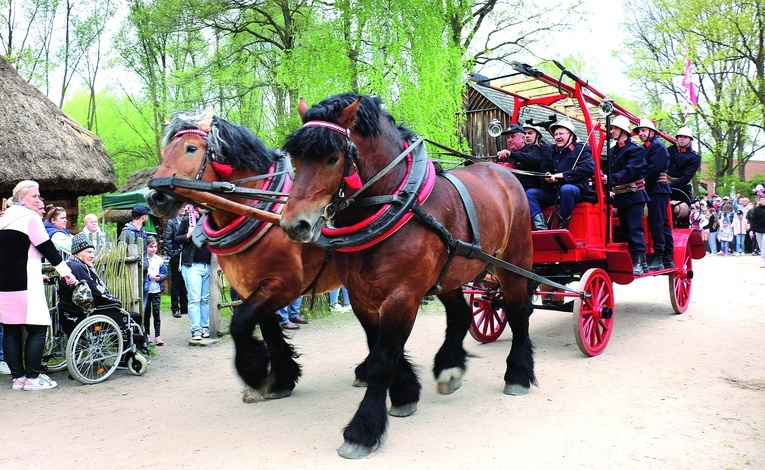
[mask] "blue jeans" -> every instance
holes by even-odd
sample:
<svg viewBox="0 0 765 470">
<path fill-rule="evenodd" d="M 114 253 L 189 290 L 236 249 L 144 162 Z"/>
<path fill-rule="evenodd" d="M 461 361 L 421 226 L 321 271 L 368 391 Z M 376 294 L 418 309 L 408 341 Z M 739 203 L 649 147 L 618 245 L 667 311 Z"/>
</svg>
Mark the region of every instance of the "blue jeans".
<svg viewBox="0 0 765 470">
<path fill-rule="evenodd" d="M 291 319 L 299 316 L 302 303 L 302 295 L 290 304 L 278 310 L 277 313 L 280 317 L 280 323 L 285 324 Z"/>
<path fill-rule="evenodd" d="M 343 302 L 342 306 L 346 306 L 350 305 L 349 295 L 347 289 L 343 286 L 340 288 L 329 292 L 330 306 L 331 307 L 338 303 L 339 293 L 342 292 L 343 296 Z"/>
<path fill-rule="evenodd" d="M 188 316 L 192 335 L 197 332 L 209 331 L 210 276 L 210 265 L 202 263 L 194 263 L 190 266 L 183 266 L 181 268 L 187 291 L 188 299 Z"/>
<path fill-rule="evenodd" d="M 3 342 L 3 332 L 4 332 L 2 323 L 1 325 L 0 323 L 0 362 L 4 361 Z"/>
<path fill-rule="evenodd" d="M 735 235 L 735 252 L 743 254 L 744 252 L 744 246 L 745 234 L 737 234 L 739 235 Z"/>
</svg>

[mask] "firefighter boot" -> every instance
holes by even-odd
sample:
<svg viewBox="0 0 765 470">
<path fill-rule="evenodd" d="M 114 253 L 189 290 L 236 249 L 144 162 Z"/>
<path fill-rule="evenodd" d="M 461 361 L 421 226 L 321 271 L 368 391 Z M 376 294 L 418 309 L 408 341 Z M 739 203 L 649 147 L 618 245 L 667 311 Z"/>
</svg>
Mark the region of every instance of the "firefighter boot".
<svg viewBox="0 0 765 470">
<path fill-rule="evenodd" d="M 654 257 L 652 261 L 648 266 L 648 271 L 656 271 L 664 269 L 663 258 L 663 251 L 654 251 Z"/>
<path fill-rule="evenodd" d="M 674 262 L 674 255 L 673 251 L 665 251 L 663 254 L 663 264 L 665 269 L 674 269 L 676 266 Z"/>
<path fill-rule="evenodd" d="M 633 265 L 633 276 L 639 276 L 643 275 L 643 270 L 640 256 L 641 252 L 631 252 Z"/>
<path fill-rule="evenodd" d="M 532 217 L 533 229 L 534 230 L 540 231 L 544 230 L 548 230 L 548 228 L 546 224 L 544 214 L 540 213 Z"/>
<path fill-rule="evenodd" d="M 557 229 L 563 230 L 567 230 L 569 225 L 570 217 L 565 219 L 559 215 L 558 215 L 557 219 L 558 221 L 557 225 Z"/>
</svg>

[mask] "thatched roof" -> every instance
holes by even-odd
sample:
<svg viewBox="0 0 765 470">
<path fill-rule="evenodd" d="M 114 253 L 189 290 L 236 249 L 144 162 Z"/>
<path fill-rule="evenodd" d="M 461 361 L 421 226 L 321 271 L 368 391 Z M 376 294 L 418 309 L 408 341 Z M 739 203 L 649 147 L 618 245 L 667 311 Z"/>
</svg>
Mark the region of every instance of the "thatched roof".
<svg viewBox="0 0 765 470">
<path fill-rule="evenodd" d="M 98 194 L 116 190 L 116 176 L 113 163 L 100 138 L 83 127 L 64 113 L 42 93 L 23 79 L 4 57 L 0 56 L 0 121 L 2 129 L 0 133 L 0 153 L 2 157 L 0 168 L 0 193 L 9 194 L 19 180 L 33 179 L 40 183 L 43 192 L 63 191 L 72 192 L 78 195 Z"/>
<path fill-rule="evenodd" d="M 128 193 L 147 188 L 149 182 L 159 167 L 149 167 L 136 170 L 130 175 L 124 185 L 117 190 L 116 194 Z M 111 222 L 125 223 L 131 221 L 131 209 L 112 209 L 106 208 L 103 214 L 104 221 Z"/>
</svg>

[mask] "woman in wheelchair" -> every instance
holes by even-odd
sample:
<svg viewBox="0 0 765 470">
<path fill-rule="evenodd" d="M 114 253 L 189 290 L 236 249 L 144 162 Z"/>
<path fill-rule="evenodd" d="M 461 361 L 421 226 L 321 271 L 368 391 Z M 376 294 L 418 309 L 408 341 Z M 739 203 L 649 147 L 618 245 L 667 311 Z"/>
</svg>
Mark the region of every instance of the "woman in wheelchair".
<svg viewBox="0 0 765 470">
<path fill-rule="evenodd" d="M 97 274 L 93 265 L 95 258 L 95 250 L 93 245 L 84 233 L 79 233 L 72 238 L 72 256 L 67 260 L 67 264 L 78 281 L 87 283 L 92 295 L 92 301 L 96 313 L 110 317 L 121 327 L 125 326 L 127 319 L 119 299 L 111 295 L 107 287 Z M 76 286 L 69 286 L 59 282 L 59 298 L 58 309 L 60 322 L 67 335 L 71 335 L 78 323 L 87 317 L 88 313 L 83 312 L 77 301 L 75 293 Z M 149 351 L 143 334 L 133 334 L 133 340 L 138 350 L 148 356 Z M 132 312 L 128 312 L 133 321 L 140 325 L 140 314 Z"/>
</svg>

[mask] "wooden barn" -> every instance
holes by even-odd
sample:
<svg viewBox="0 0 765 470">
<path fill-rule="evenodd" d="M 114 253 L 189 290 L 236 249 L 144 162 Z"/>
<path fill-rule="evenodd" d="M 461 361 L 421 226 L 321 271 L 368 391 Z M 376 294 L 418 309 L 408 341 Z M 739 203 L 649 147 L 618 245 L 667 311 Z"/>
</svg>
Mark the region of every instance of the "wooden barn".
<svg viewBox="0 0 765 470">
<path fill-rule="evenodd" d="M 3 198 L 11 198 L 13 189 L 20 180 L 31 179 L 37 181 L 46 204 L 64 207 L 67 211 L 70 231 L 74 233 L 78 232 L 78 197 L 114 191 L 116 187 L 116 175 L 112 159 L 105 150 L 101 139 L 65 114 L 41 92 L 23 79 L 4 57 L 0 56 L 0 120 L 3 130 L 0 134 L 0 147 L 2 154 L 2 164 L 0 168 L 0 192 Z"/>
<path fill-rule="evenodd" d="M 466 116 L 464 127 L 464 136 L 474 156 L 491 157 L 495 156 L 499 150 L 506 148 L 505 136 L 495 137 L 490 136 L 488 132 L 490 121 L 497 119 L 501 124 L 502 129 L 506 129 L 511 123 L 517 96 L 502 79 L 489 80 L 485 77 L 474 74 L 466 85 L 463 95 L 463 103 Z M 577 136 L 580 140 L 584 140 L 587 134 L 585 125 L 574 116 L 568 116 L 559 110 L 543 106 L 534 105 L 523 108 L 523 113 L 519 118 L 520 124 L 531 123 L 537 125 L 541 123 L 549 124 L 553 119 L 561 120 L 567 117 L 574 122 Z M 546 134 L 543 138 L 545 143 L 553 143 L 552 137 Z"/>
</svg>

